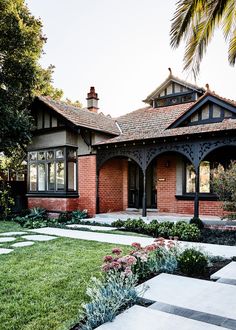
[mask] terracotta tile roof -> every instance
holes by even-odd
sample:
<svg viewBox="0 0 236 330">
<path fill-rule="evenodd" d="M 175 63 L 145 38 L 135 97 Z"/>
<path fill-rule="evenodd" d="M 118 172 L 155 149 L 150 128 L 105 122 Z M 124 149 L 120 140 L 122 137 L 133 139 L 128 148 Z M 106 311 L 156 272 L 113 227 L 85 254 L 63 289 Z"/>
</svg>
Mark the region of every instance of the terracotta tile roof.
<svg viewBox="0 0 236 330">
<path fill-rule="evenodd" d="M 194 102 L 189 103 L 181 104 L 165 107 L 157 108 L 148 107 L 142 108 L 127 114 L 116 119 L 122 132 L 119 136 L 103 142 L 97 143 L 98 144 L 103 144 L 121 142 L 125 141 L 134 140 L 153 138 L 162 136 L 162 135 L 166 128 L 182 114 L 191 107 Z"/>
<path fill-rule="evenodd" d="M 213 96 L 230 104 L 236 106 L 236 101 L 226 99 L 212 92 L 208 91 L 196 101 L 188 103 L 175 105 L 166 107 L 155 108 L 149 107 L 143 108 L 127 114 L 118 118 L 117 121 L 123 133 L 114 138 L 95 144 L 97 145 L 130 141 L 150 139 L 165 137 L 169 137 L 185 135 L 191 135 L 203 133 L 236 129 L 236 119 L 228 118 L 221 122 L 188 126 L 185 127 L 169 128 L 173 123 L 192 108 L 196 104 L 205 97 L 209 95 Z"/>
<path fill-rule="evenodd" d="M 86 108 L 81 109 L 77 107 L 72 106 L 60 101 L 53 100 L 49 97 L 42 96 L 38 96 L 38 99 L 58 113 L 64 117 L 72 123 L 77 126 L 84 127 L 98 131 L 105 132 L 114 135 L 119 135 L 120 132 L 115 120 L 101 113 L 95 113 L 90 111 Z"/>
</svg>

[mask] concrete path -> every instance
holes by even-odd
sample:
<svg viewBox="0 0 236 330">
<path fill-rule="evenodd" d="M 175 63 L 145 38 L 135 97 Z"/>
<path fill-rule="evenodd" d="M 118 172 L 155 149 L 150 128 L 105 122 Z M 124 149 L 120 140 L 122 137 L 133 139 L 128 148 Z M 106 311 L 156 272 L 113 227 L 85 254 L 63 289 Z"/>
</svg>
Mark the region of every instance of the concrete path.
<svg viewBox="0 0 236 330">
<path fill-rule="evenodd" d="M 118 316 L 117 316 L 113 322 L 108 322 L 95 329 L 100 330 L 168 330 L 172 329 L 179 330 L 203 330 L 207 329 L 212 330 L 225 330 L 226 328 L 206 323 L 185 318 L 180 316 L 174 315 L 159 311 L 146 308 L 139 306 L 135 305 Z"/>
<path fill-rule="evenodd" d="M 218 271 L 211 275 L 211 279 L 213 280 L 217 280 L 221 278 L 221 279 L 232 280 L 236 280 L 236 262 L 231 261 L 229 264 L 222 268 Z"/>
<path fill-rule="evenodd" d="M 145 246 L 153 243 L 154 238 L 149 238 L 136 236 L 118 235 L 115 234 L 97 233 L 87 231 L 83 231 L 66 229 L 45 227 L 46 228 L 42 228 L 31 230 L 33 232 L 42 234 L 79 239 L 96 241 L 103 242 L 111 243 L 113 244 L 130 245 L 134 242 L 139 242 L 143 246 Z M 184 248 L 193 247 L 198 248 L 202 248 L 205 252 L 215 256 L 220 256 L 228 258 L 231 258 L 236 255 L 236 246 L 230 246 L 211 244 L 201 243 L 183 242 L 179 242 L 180 246 Z"/>
<path fill-rule="evenodd" d="M 88 225 L 72 224 L 68 225 L 65 227 L 76 229 L 86 229 L 94 231 L 110 231 L 117 230 L 117 228 L 116 227 L 106 226 L 102 226 Z"/>
<path fill-rule="evenodd" d="M 199 312 L 206 313 L 226 319 L 234 320 L 236 329 L 236 287 L 231 285 L 186 277 L 163 273 L 145 282 L 148 287 L 144 294 L 140 296 L 142 298 L 166 304 Z"/>
</svg>

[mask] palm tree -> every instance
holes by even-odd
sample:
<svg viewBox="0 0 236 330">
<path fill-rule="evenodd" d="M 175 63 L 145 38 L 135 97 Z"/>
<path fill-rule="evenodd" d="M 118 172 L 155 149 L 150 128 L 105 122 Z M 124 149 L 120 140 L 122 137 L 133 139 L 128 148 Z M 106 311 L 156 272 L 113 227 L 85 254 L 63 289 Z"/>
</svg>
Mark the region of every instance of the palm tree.
<svg viewBox="0 0 236 330">
<path fill-rule="evenodd" d="M 228 44 L 228 60 L 231 66 L 235 65 L 236 55 L 236 0 L 179 0 L 176 5 L 176 9 L 172 21 L 170 36 L 171 34 L 171 46 L 174 48 L 178 47 L 181 41 L 185 40 L 186 42 L 184 58 L 184 70 L 189 70 L 191 69 L 195 77 L 196 77 L 199 72 L 201 60 L 206 51 L 207 47 L 213 36 L 214 32 L 218 27 L 222 28 L 226 41 Z"/>
</svg>

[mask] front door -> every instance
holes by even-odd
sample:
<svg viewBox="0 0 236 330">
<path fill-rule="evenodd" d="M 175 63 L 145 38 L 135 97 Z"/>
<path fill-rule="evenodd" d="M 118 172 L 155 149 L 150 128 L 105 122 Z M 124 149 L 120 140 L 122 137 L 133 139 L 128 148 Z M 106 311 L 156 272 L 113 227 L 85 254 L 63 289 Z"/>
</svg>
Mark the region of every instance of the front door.
<svg viewBox="0 0 236 330">
<path fill-rule="evenodd" d="M 128 165 L 128 207 L 131 208 L 136 208 L 138 209 L 142 207 L 143 186 L 143 175 L 141 170 L 139 166 L 135 163 L 129 160 Z"/>
</svg>

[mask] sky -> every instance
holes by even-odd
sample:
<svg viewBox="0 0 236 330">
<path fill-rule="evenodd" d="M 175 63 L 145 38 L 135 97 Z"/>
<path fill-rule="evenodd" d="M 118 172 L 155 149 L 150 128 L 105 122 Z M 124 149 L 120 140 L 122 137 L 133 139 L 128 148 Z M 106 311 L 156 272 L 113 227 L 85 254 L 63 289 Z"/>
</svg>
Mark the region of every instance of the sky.
<svg viewBox="0 0 236 330">
<path fill-rule="evenodd" d="M 227 59 L 227 46 L 220 31 L 216 31 L 215 35 L 208 49 L 201 66 L 201 71 L 196 82 L 183 71 L 184 44 L 175 50 L 171 49 L 169 35 L 171 22 L 175 9 L 176 0 L 27 0 L 28 7 L 34 16 L 40 17 L 43 23 L 43 32 L 47 38 L 41 63 L 45 67 L 51 64 L 56 66 L 53 78 L 55 87 L 61 88 L 64 92 L 64 98 L 69 97 L 72 101 L 79 100 L 85 107 L 87 94 L 91 86 L 95 86 L 99 99 L 99 109 L 105 114 L 110 114 L 115 117 L 145 106 L 142 100 L 160 85 L 167 77 L 169 72 L 167 67 L 171 67 L 174 75 L 203 87 L 208 83 L 211 90 L 227 98 L 236 99 L 235 92 L 235 68 L 229 66 Z"/>
</svg>

